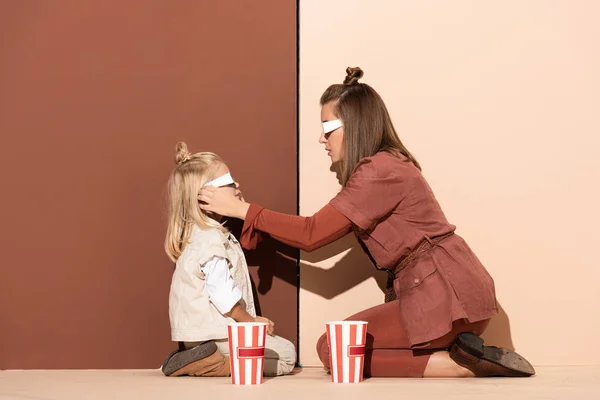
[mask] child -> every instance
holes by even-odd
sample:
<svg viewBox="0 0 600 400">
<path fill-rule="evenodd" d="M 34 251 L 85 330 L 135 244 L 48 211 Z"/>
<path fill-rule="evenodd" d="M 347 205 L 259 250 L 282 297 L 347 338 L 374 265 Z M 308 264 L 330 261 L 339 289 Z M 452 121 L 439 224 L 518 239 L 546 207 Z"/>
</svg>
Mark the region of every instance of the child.
<svg viewBox="0 0 600 400">
<path fill-rule="evenodd" d="M 285 339 L 274 335 L 274 324 L 266 318 L 256 316 L 248 268 L 240 244 L 220 223 L 221 216 L 207 214 L 198 207 L 197 197 L 201 188 L 206 185 L 221 187 L 241 198 L 241 194 L 231 176 L 227 167 L 217 155 L 209 152 L 190 154 L 185 143 L 179 142 L 176 148 L 175 161 L 177 165 L 171 174 L 168 182 L 169 220 L 165 243 L 166 253 L 176 264 L 172 279 L 169 301 L 169 311 L 172 340 L 179 342 L 179 349 L 169 354 L 162 368 L 163 373 L 168 376 L 192 375 L 197 376 L 230 376 L 227 324 L 233 322 L 268 322 L 265 349 L 264 376 L 289 374 L 295 366 L 296 354 L 293 344 Z"/>
</svg>

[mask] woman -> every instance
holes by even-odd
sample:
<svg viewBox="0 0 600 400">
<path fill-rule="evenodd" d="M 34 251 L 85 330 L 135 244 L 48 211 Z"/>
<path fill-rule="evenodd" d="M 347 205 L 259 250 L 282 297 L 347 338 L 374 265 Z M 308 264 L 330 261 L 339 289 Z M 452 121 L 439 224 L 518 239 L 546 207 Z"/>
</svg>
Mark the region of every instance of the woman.
<svg viewBox="0 0 600 400">
<path fill-rule="evenodd" d="M 315 250 L 352 232 L 376 268 L 387 271 L 389 277 L 385 304 L 368 309 L 348 319 L 369 321 L 365 366 L 365 376 L 436 377 L 532 376 L 535 372 L 528 361 L 512 351 L 484 345 L 480 336 L 498 311 L 493 280 L 462 238 L 454 233 L 456 227 L 447 221 L 433 193 L 421 173 L 420 165 L 399 139 L 383 100 L 373 88 L 357 81 L 364 75 L 360 68 L 348 68 L 345 83 L 331 85 L 321 97 L 323 132 L 320 139 L 332 161 L 340 164 L 342 187 L 340 193 L 311 218 L 281 214 L 244 201 L 218 189 L 205 188 L 198 194 L 202 209 L 222 215 L 245 219 L 240 243 L 247 249 L 254 249 L 263 233 L 289 245 L 308 251 Z M 325 334 L 317 342 L 317 351 L 325 367 L 329 368 L 329 351 Z"/>
</svg>

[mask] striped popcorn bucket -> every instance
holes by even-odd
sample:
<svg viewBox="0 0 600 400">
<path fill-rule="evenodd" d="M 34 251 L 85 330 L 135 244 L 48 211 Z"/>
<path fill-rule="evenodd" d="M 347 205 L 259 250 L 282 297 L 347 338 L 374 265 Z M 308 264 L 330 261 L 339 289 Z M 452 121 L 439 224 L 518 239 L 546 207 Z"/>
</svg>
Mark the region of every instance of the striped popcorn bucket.
<svg viewBox="0 0 600 400">
<path fill-rule="evenodd" d="M 367 322 L 361 321 L 336 321 L 326 323 L 328 343 L 330 351 L 330 365 L 332 382 L 337 383 L 357 383 L 363 381 L 363 372 L 366 340 Z"/>
<path fill-rule="evenodd" d="M 267 327 L 267 323 L 233 323 L 228 326 L 229 347 L 230 353 L 230 360 L 232 383 L 236 385 L 251 385 L 262 384 L 263 378 L 265 344 Z"/>
</svg>

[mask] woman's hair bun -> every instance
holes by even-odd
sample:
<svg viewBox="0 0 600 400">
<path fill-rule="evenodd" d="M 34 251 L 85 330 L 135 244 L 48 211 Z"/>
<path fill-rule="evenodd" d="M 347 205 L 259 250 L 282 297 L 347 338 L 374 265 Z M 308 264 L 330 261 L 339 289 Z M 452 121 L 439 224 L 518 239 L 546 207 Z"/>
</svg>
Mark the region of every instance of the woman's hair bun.
<svg viewBox="0 0 600 400">
<path fill-rule="evenodd" d="M 343 83 L 345 85 L 354 85 L 359 83 L 358 80 L 363 77 L 364 73 L 361 68 L 357 67 L 348 67 L 346 70 L 347 75 Z"/>
</svg>

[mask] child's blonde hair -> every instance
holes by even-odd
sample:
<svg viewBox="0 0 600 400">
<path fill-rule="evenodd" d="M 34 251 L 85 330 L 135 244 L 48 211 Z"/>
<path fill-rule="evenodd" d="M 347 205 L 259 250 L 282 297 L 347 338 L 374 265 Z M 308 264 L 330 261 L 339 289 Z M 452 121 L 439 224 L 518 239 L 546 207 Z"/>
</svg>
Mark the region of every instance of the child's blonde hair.
<svg viewBox="0 0 600 400">
<path fill-rule="evenodd" d="M 203 185 L 213 179 L 216 168 L 223 163 L 222 159 L 214 153 L 208 152 L 203 152 L 192 154 L 188 151 L 187 145 L 183 142 L 179 142 L 176 146 L 175 162 L 177 165 L 170 175 L 167 188 L 168 202 L 168 226 L 165 241 L 165 250 L 171 261 L 176 262 L 186 246 L 189 242 L 193 226 L 198 225 L 201 229 L 214 228 L 226 231 L 223 226 L 210 221 L 205 213 L 198 205 L 198 195 Z"/>
</svg>

